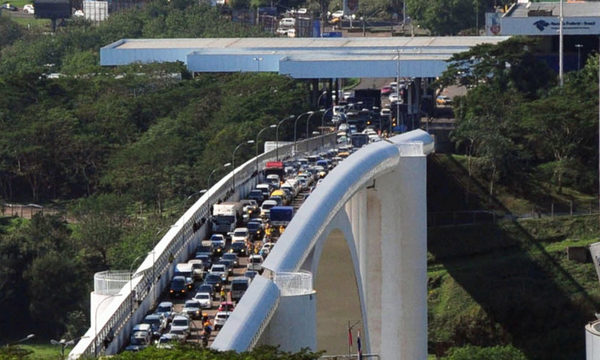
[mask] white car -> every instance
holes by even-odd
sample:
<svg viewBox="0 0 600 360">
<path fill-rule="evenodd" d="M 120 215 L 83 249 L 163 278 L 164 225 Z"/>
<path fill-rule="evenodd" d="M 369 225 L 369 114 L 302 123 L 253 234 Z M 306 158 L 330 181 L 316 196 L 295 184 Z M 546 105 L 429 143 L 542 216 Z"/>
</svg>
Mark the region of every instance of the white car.
<svg viewBox="0 0 600 360">
<path fill-rule="evenodd" d="M 208 309 L 212 308 L 212 297 L 210 293 L 206 292 L 199 292 L 195 294 L 194 299 L 195 300 L 199 303 L 201 308 L 204 309 Z"/>
<path fill-rule="evenodd" d="M 305 8 L 299 8 L 296 13 L 302 15 L 309 13 L 307 12 L 309 11 Z"/>
<path fill-rule="evenodd" d="M 210 238 L 210 240 L 213 244 L 221 247 L 224 248 L 226 244 L 226 240 L 224 235 L 222 234 L 212 234 Z"/>
<path fill-rule="evenodd" d="M 198 319 L 200 318 L 202 314 L 201 307 L 199 303 L 199 302 L 194 299 L 190 300 L 187 300 L 184 305 L 182 312 L 186 314 L 192 319 Z"/>
<path fill-rule="evenodd" d="M 250 270 L 256 271 L 260 273 L 262 272 L 263 268 L 262 269 L 263 258 L 261 255 L 255 254 L 256 255 L 252 255 L 248 258 L 247 269 Z"/>
<path fill-rule="evenodd" d="M 228 311 L 220 311 L 215 315 L 214 324 L 215 330 L 218 330 L 222 328 L 232 312 Z"/>
<path fill-rule="evenodd" d="M 189 336 L 191 332 L 190 329 L 190 320 L 187 316 L 183 315 L 178 315 L 174 317 L 174 318 L 171 324 L 171 328 L 169 333 L 176 337 L 181 341 L 185 341 Z"/>
<path fill-rule="evenodd" d="M 226 266 L 222 264 L 215 264 L 211 266 L 210 273 L 216 274 L 220 276 L 223 282 L 225 282 L 227 279 L 228 274 L 228 270 Z"/>
<path fill-rule="evenodd" d="M 240 227 L 242 228 L 236 228 L 231 234 L 231 241 L 232 243 L 239 242 L 247 242 L 249 239 L 249 233 L 248 228 L 244 227 Z"/>
<path fill-rule="evenodd" d="M 282 18 L 279 22 L 279 26 L 282 27 L 291 27 L 295 26 L 295 18 L 291 18 L 287 17 L 289 18 Z"/>
<path fill-rule="evenodd" d="M 270 242 L 265 242 L 259 252 L 259 254 L 265 257 L 269 254 L 274 245 L 274 243 Z"/>
<path fill-rule="evenodd" d="M 35 14 L 34 6 L 31 4 L 27 4 L 23 6 L 23 11 L 28 14 Z"/>
<path fill-rule="evenodd" d="M 398 94 L 394 93 L 393 93 L 389 95 L 389 101 L 391 102 L 395 102 L 399 100 Z"/>
<path fill-rule="evenodd" d="M 296 37 L 296 33 L 295 29 L 289 29 L 287 32 L 287 37 L 294 38 Z"/>
<path fill-rule="evenodd" d="M 334 12 L 331 15 L 332 18 L 342 18 L 344 15 L 344 11 L 342 10 L 338 10 Z"/>
</svg>

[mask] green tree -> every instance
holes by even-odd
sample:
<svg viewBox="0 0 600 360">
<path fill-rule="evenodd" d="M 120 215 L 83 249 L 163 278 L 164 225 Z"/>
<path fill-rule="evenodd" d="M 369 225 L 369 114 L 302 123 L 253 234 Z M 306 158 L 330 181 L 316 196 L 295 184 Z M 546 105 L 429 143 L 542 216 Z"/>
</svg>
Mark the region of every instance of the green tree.
<svg viewBox="0 0 600 360">
<path fill-rule="evenodd" d="M 444 360 L 527 360 L 527 357 L 522 352 L 510 345 L 505 346 L 481 347 L 468 345 L 463 347 L 451 348 L 449 351 L 448 355 L 442 358 Z"/>
<path fill-rule="evenodd" d="M 119 243 L 125 226 L 128 221 L 128 212 L 126 207 L 128 203 L 128 199 L 114 194 L 102 194 L 79 200 L 72 212 L 76 219 L 78 224 L 78 229 L 76 236 L 80 244 L 80 247 L 85 250 L 84 256 L 87 262 L 92 264 L 96 271 L 110 268 L 110 264 L 108 256 L 109 249 Z"/>
</svg>

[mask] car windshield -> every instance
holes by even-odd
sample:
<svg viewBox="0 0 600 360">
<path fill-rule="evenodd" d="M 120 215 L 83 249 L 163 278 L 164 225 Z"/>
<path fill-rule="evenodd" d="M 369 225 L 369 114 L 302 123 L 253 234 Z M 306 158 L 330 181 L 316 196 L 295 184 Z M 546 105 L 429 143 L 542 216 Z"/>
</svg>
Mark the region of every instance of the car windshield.
<svg viewBox="0 0 600 360">
<path fill-rule="evenodd" d="M 187 308 L 190 308 L 195 309 L 193 308 L 198 308 L 200 307 L 198 302 L 194 301 L 190 302 L 189 302 L 185 304 L 186 309 Z"/>
<path fill-rule="evenodd" d="M 250 259 L 250 262 L 254 264 L 260 264 L 262 261 L 262 259 L 258 257 L 254 257 Z"/>
<path fill-rule="evenodd" d="M 247 234 L 247 232 L 245 231 L 236 231 L 235 233 L 234 231 L 234 236 L 241 237 L 245 237 Z"/>
<path fill-rule="evenodd" d="M 236 259 L 236 255 L 234 254 L 228 253 L 223 255 L 223 259 L 229 259 L 234 260 Z"/>
<path fill-rule="evenodd" d="M 196 296 L 196 299 L 206 300 L 211 298 L 210 297 L 209 294 L 200 294 Z"/>
<path fill-rule="evenodd" d="M 216 317 L 219 319 L 224 320 L 228 318 L 230 316 L 227 314 L 218 314 Z"/>
<path fill-rule="evenodd" d="M 158 318 L 146 318 L 144 322 L 154 326 L 156 326 L 160 324 L 160 322 Z"/>
<path fill-rule="evenodd" d="M 225 271 L 225 266 L 223 265 L 213 265 L 212 270 L 212 271 L 221 272 Z"/>
<path fill-rule="evenodd" d="M 146 343 L 146 341 L 143 333 L 141 333 L 140 332 L 139 337 L 137 337 L 138 333 L 136 333 L 132 335 L 131 344 L 134 345 L 145 345 Z"/>
<path fill-rule="evenodd" d="M 183 278 L 177 278 L 179 279 L 174 279 L 172 282 L 172 286 L 184 286 L 185 281 L 184 280 Z"/>
<path fill-rule="evenodd" d="M 185 319 L 177 319 L 173 321 L 173 325 L 176 326 L 188 326 L 188 321 Z"/>
<path fill-rule="evenodd" d="M 249 222 L 247 225 L 249 230 L 255 230 L 259 228 L 261 224 L 253 222 Z"/>
<path fill-rule="evenodd" d="M 208 283 L 216 283 L 220 282 L 221 279 L 219 275 L 215 274 L 210 274 L 206 277 L 205 281 Z"/>
<path fill-rule="evenodd" d="M 236 219 L 232 216 L 225 216 L 221 215 L 216 217 L 216 222 L 220 224 L 230 224 L 234 222 L 235 220 Z"/>
<path fill-rule="evenodd" d="M 169 306 L 160 306 L 157 308 L 157 312 L 160 313 L 169 312 L 171 311 L 171 307 Z"/>
</svg>

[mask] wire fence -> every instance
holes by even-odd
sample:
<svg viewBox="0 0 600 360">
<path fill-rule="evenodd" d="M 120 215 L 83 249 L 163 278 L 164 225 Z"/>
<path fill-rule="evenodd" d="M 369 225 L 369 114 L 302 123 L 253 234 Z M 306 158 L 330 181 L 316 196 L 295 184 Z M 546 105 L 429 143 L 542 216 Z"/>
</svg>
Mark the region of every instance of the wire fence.
<svg viewBox="0 0 600 360">
<path fill-rule="evenodd" d="M 428 227 L 454 226 L 463 225 L 488 224 L 495 224 L 501 221 L 516 221 L 524 219 L 543 219 L 574 216 L 585 216 L 599 214 L 598 208 L 590 205 L 587 209 L 581 207 L 576 210 L 573 208 L 567 211 L 555 211 L 555 207 L 551 206 L 549 211 L 543 211 L 535 207 L 529 212 L 517 214 L 498 210 L 472 210 L 458 211 L 432 212 L 428 213 L 428 217 L 427 221 Z"/>
<path fill-rule="evenodd" d="M 54 215 L 59 213 L 59 210 L 46 208 L 40 205 L 34 204 L 25 204 L 27 205 L 20 204 L 2 203 L 0 206 L 0 215 L 3 216 L 20 217 L 30 219 L 36 214 L 47 215 Z"/>
</svg>

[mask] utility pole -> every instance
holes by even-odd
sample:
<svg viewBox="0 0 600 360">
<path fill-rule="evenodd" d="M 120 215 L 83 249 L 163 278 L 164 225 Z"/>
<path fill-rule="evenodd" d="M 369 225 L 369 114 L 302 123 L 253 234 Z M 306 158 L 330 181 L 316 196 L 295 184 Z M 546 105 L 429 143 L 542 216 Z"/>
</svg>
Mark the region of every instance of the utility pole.
<svg viewBox="0 0 600 360">
<path fill-rule="evenodd" d="M 564 21 L 563 14 L 563 0 L 560 0 L 559 13 L 559 81 L 560 87 L 563 87 L 564 82 L 563 73 L 563 45 L 564 47 L 563 40 L 563 19 Z"/>
</svg>

